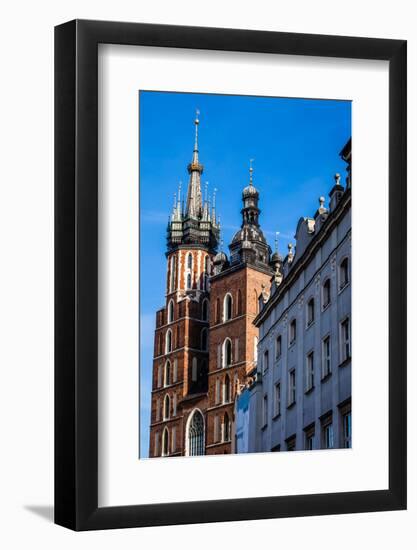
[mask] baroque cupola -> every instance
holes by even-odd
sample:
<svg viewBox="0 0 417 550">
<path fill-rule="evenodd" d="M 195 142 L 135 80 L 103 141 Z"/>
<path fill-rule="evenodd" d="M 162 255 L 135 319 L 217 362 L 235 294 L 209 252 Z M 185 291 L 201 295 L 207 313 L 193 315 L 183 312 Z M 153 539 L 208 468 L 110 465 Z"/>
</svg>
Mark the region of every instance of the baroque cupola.
<svg viewBox="0 0 417 550">
<path fill-rule="evenodd" d="M 259 192 L 255 187 L 253 183 L 253 169 L 251 160 L 249 174 L 249 184 L 243 189 L 242 196 L 243 207 L 241 211 L 242 219 L 241 227 L 235 234 L 229 247 L 231 255 L 231 265 L 235 265 L 241 263 L 248 263 L 265 269 L 270 270 L 269 266 L 271 250 L 259 225 L 259 220 L 260 210 L 258 206 L 259 200 Z"/>
</svg>

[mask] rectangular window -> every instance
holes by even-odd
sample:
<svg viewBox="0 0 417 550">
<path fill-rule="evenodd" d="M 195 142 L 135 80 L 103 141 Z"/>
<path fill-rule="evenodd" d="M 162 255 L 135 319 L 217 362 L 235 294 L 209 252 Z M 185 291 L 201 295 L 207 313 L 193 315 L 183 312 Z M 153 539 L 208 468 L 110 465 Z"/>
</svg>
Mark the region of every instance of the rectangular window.
<svg viewBox="0 0 417 550">
<path fill-rule="evenodd" d="M 291 321 L 289 329 L 289 345 L 291 345 L 295 342 L 296 338 L 296 321 L 295 319 Z"/>
<path fill-rule="evenodd" d="M 306 391 L 310 391 L 314 386 L 314 352 L 311 352 L 307 355 L 306 360 Z"/>
<path fill-rule="evenodd" d="M 269 352 L 270 351 L 266 350 L 263 355 L 262 372 L 264 373 L 268 370 L 269 364 Z"/>
<path fill-rule="evenodd" d="M 352 431 L 351 410 L 351 406 L 349 402 L 348 404 L 340 408 L 341 430 L 341 446 L 344 448 L 352 448 Z"/>
<path fill-rule="evenodd" d="M 334 433 L 332 419 L 332 415 L 326 417 L 326 419 L 322 421 L 322 447 L 325 449 L 334 449 Z"/>
<path fill-rule="evenodd" d="M 281 357 L 282 349 L 282 339 L 280 334 L 276 339 L 275 346 L 275 358 L 278 359 Z"/>
<path fill-rule="evenodd" d="M 311 298 L 308 303 L 307 306 L 307 327 L 311 325 L 314 321 L 315 315 L 314 302 L 314 298 Z"/>
<path fill-rule="evenodd" d="M 288 406 L 290 406 L 294 404 L 296 399 L 296 376 L 295 369 L 293 369 L 289 371 L 288 380 Z"/>
<path fill-rule="evenodd" d="M 322 341 L 322 378 L 324 378 L 330 374 L 331 372 L 331 353 L 330 340 L 330 336 L 326 336 Z"/>
<path fill-rule="evenodd" d="M 304 429 L 305 445 L 305 450 L 313 450 L 314 448 L 315 428 L 314 424 Z"/>
<path fill-rule="evenodd" d="M 262 425 L 263 427 L 267 425 L 268 417 L 268 396 L 265 394 L 263 398 L 262 420 Z"/>
<path fill-rule="evenodd" d="M 277 416 L 281 414 L 281 386 L 280 382 L 279 382 L 275 384 L 274 395 L 274 416 Z"/>
<path fill-rule="evenodd" d="M 295 451 L 296 447 L 296 436 L 294 435 L 292 436 L 286 440 L 286 445 L 287 451 Z"/>
<path fill-rule="evenodd" d="M 349 318 L 347 318 L 341 322 L 340 326 L 341 346 L 341 363 L 347 360 L 351 356 L 350 345 L 350 325 Z"/>
<path fill-rule="evenodd" d="M 271 448 L 271 452 L 280 452 L 281 448 L 280 449 L 280 444 L 277 445 Z"/>
</svg>

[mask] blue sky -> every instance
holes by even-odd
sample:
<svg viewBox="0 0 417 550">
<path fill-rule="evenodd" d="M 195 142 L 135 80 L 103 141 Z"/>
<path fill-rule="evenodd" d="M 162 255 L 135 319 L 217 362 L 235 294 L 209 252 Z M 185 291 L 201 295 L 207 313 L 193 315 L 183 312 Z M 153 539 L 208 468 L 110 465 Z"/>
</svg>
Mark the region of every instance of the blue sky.
<svg viewBox="0 0 417 550">
<path fill-rule="evenodd" d="M 191 161 L 194 139 L 194 126 L 195 110 L 200 109 L 199 141 L 200 159 L 204 166 L 203 183 L 209 181 L 209 193 L 217 189 L 216 206 L 220 216 L 225 251 L 234 233 L 240 227 L 241 191 L 249 182 L 249 159 L 254 159 L 254 183 L 260 193 L 261 226 L 270 245 L 274 248 L 275 233 L 279 230 L 279 249 L 285 255 L 289 241 L 294 242 L 294 233 L 299 217 L 313 215 L 318 206 L 318 196 L 325 195 L 327 204 L 328 193 L 333 184 L 333 175 L 339 171 L 345 178 L 345 164 L 339 157 L 339 152 L 351 134 L 351 102 L 345 101 L 152 92 L 140 93 L 140 278 L 140 307 L 141 329 L 140 339 L 141 383 L 140 397 L 141 457 L 148 457 L 153 338 L 156 310 L 164 305 L 166 265 L 166 227 L 179 181 L 183 182 L 183 197 L 188 183 L 187 164 Z"/>
</svg>

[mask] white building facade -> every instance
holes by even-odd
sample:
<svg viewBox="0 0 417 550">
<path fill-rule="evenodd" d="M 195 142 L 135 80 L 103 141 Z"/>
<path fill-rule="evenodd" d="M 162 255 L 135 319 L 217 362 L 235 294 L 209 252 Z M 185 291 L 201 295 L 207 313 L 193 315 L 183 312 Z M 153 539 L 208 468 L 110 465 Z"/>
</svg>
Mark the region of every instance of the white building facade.
<svg viewBox="0 0 417 550">
<path fill-rule="evenodd" d="M 352 348 L 351 285 L 351 152 L 349 140 L 340 154 L 348 164 L 348 174 L 345 185 L 341 184 L 339 175 L 335 175 L 335 183 L 329 194 L 330 200 L 326 209 L 323 196 L 319 198 L 320 206 L 313 218 L 301 218 L 297 226 L 295 254 L 290 246 L 286 259 L 276 256 L 280 273 L 273 283 L 270 298 L 261 302 L 261 309 L 254 323 L 259 329 L 256 382 L 241 395 L 249 402 L 249 425 L 245 427 L 248 452 L 307 450 L 352 447 L 351 367 Z M 242 427 L 237 426 L 237 430 L 242 432 Z"/>
</svg>

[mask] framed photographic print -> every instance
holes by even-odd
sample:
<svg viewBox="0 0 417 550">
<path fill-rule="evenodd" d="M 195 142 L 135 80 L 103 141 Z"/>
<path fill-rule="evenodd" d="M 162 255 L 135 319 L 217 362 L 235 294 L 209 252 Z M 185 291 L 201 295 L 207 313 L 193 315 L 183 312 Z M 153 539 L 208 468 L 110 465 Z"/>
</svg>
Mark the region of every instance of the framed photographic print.
<svg viewBox="0 0 417 550">
<path fill-rule="evenodd" d="M 55 370 L 55 523 L 77 530 L 130 527 L 405 509 L 406 503 L 406 41 L 91 21 L 71 21 L 55 28 L 56 351 Z"/>
</svg>

